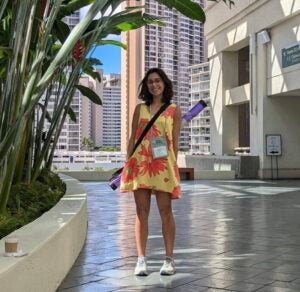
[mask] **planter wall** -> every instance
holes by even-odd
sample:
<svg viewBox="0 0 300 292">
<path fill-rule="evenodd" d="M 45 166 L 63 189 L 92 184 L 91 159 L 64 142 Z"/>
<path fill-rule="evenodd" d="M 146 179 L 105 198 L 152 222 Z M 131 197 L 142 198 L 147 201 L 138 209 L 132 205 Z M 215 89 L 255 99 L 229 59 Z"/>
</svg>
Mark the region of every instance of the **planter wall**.
<svg viewBox="0 0 300 292">
<path fill-rule="evenodd" d="M 65 175 L 61 175 L 67 186 L 66 194 L 53 208 L 31 223 L 13 232 L 8 236 L 13 236 L 18 238 L 20 247 L 24 252 L 28 252 L 28 255 L 20 258 L 12 257 L 4 257 L 4 237 L 0 242 L 0 275 L 1 291 L 14 292 L 54 292 L 58 287 L 69 271 L 79 254 L 84 244 L 87 230 L 86 193 L 78 181 Z"/>
</svg>

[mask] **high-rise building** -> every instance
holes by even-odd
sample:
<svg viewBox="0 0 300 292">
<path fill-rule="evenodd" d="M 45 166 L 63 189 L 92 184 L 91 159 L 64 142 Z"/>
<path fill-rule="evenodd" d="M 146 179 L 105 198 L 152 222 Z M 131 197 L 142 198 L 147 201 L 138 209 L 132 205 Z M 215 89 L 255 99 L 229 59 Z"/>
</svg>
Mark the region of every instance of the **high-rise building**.
<svg viewBox="0 0 300 292">
<path fill-rule="evenodd" d="M 79 94 L 80 100 L 80 114 L 79 112 L 80 120 L 80 142 L 79 147 L 81 150 L 83 149 L 82 144 L 83 140 L 86 138 L 91 140 L 95 146 L 101 146 L 103 143 L 103 134 L 102 125 L 103 107 L 92 102 L 91 100 L 84 96 L 78 91 L 76 91 L 76 94 Z M 81 77 L 79 83 L 84 86 L 89 88 L 95 92 L 100 96 L 102 96 L 103 90 L 103 84 L 87 75 Z M 102 75 L 102 71 L 99 71 L 99 74 Z M 102 100 L 103 103 L 103 97 Z"/>
<path fill-rule="evenodd" d="M 190 66 L 190 86 L 191 102 L 191 106 L 195 105 L 200 100 L 207 102 L 207 106 L 200 115 L 194 118 L 191 122 L 191 126 L 190 135 L 191 135 L 190 148 L 191 154 L 210 154 L 210 97 L 209 90 L 210 82 L 209 63 L 206 62 L 201 64 Z"/>
<path fill-rule="evenodd" d="M 103 98 L 102 102 L 103 112 L 103 122 L 102 124 L 103 138 L 102 146 L 120 147 L 121 141 L 121 80 L 120 74 L 111 74 L 107 75 L 104 75 L 103 82 Z"/>
<path fill-rule="evenodd" d="M 74 112 L 76 116 L 76 122 L 71 121 L 71 119 L 67 116 L 56 147 L 60 150 L 76 151 L 80 150 L 81 133 L 80 132 L 80 118 L 81 100 L 79 96 L 80 95 L 78 91 L 76 91 L 72 100 L 71 107 Z M 75 25 L 79 23 L 80 19 L 80 15 L 79 11 L 69 16 L 64 18 L 64 22 L 69 25 L 71 31 L 75 26 Z M 53 96 L 50 100 L 50 106 L 55 106 L 55 99 L 60 98 L 60 96 L 57 96 L 57 90 L 60 86 L 62 93 L 64 89 L 64 85 L 56 84 L 53 92 Z"/>
<path fill-rule="evenodd" d="M 77 11 L 75 12 L 69 16 L 68 16 L 64 18 L 64 21 L 69 27 L 71 31 L 80 21 L 80 13 L 81 12 Z"/>
<path fill-rule="evenodd" d="M 189 66 L 205 62 L 203 26 L 200 22 L 191 20 L 185 17 L 177 11 L 169 9 L 153 0 L 144 0 L 142 1 L 126 1 L 124 5 L 128 6 L 141 5 L 145 5 L 145 12 L 155 16 L 164 17 L 165 26 L 149 25 L 139 29 L 122 35 L 122 41 L 128 45 L 128 51 L 122 51 L 122 121 L 123 125 L 122 130 L 122 139 L 121 148 L 125 151 L 131 128 L 131 121 L 136 104 L 138 103 L 137 98 L 138 85 L 142 79 L 146 71 L 152 67 L 158 67 L 162 68 L 173 82 L 174 88 L 174 103 L 180 105 L 183 113 L 187 111 L 190 105 L 189 88 Z M 189 149 L 190 132 L 188 126 L 181 132 L 180 149 L 185 150 Z M 193 2 L 204 5 L 204 0 L 197 0 Z"/>
</svg>

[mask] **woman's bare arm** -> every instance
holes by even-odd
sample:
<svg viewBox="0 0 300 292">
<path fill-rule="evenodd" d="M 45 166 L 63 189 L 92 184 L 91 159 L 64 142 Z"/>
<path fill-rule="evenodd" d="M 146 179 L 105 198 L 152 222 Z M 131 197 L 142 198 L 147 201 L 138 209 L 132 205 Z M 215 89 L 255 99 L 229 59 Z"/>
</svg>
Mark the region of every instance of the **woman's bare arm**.
<svg viewBox="0 0 300 292">
<path fill-rule="evenodd" d="M 176 107 L 173 119 L 173 145 L 174 153 L 177 160 L 178 152 L 178 148 L 179 138 L 181 126 L 181 110 L 179 106 L 176 106 Z"/>
<path fill-rule="evenodd" d="M 131 155 L 134 147 L 134 143 L 137 129 L 138 125 L 139 116 L 140 108 L 141 104 L 138 104 L 135 109 L 132 121 L 132 126 L 130 138 L 128 142 L 127 149 L 127 160 Z"/>
</svg>

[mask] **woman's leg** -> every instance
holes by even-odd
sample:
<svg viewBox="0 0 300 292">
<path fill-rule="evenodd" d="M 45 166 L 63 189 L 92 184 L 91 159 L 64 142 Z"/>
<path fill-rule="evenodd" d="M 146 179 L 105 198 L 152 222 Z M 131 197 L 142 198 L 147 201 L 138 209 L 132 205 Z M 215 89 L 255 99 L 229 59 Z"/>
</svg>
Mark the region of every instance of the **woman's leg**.
<svg viewBox="0 0 300 292">
<path fill-rule="evenodd" d="M 164 239 L 165 248 L 167 257 L 173 258 L 173 254 L 175 235 L 175 221 L 173 216 L 171 199 L 170 194 L 163 192 L 157 192 L 156 197 L 157 204 L 161 218 L 162 224 L 162 231 Z"/>
<path fill-rule="evenodd" d="M 135 191 L 134 190 L 134 195 L 136 206 L 135 232 L 137 251 L 138 257 L 144 257 L 146 254 L 146 247 L 148 235 L 148 219 L 150 210 L 151 196 L 151 190 L 143 189 L 139 189 Z"/>
</svg>

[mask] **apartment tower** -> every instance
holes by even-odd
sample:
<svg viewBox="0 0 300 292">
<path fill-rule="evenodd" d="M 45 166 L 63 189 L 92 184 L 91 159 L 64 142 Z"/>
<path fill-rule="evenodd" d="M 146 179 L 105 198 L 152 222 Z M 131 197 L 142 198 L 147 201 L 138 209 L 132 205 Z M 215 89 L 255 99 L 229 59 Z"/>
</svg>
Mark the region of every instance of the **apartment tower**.
<svg viewBox="0 0 300 292">
<path fill-rule="evenodd" d="M 201 114 L 196 117 L 191 121 L 190 130 L 191 139 L 190 144 L 190 150 L 191 154 L 210 154 L 210 98 L 209 89 L 210 83 L 209 62 L 191 66 L 190 69 L 190 84 L 191 102 L 191 106 L 194 106 L 200 100 L 207 102 L 207 106 Z"/>
<path fill-rule="evenodd" d="M 137 98 L 138 86 L 148 68 L 157 67 L 162 68 L 173 82 L 174 88 L 174 96 L 173 100 L 176 104 L 180 105 L 183 113 L 187 111 L 190 105 L 189 86 L 189 66 L 205 62 L 203 26 L 200 22 L 191 20 L 174 10 L 171 10 L 153 0 L 144 0 L 142 1 L 126 1 L 124 5 L 129 6 L 137 6 L 144 5 L 146 13 L 164 18 L 165 26 L 149 25 L 122 35 L 122 41 L 128 45 L 127 51 L 122 50 L 122 89 L 121 108 L 122 122 L 121 147 L 122 151 L 126 151 L 126 146 L 131 130 L 131 121 L 134 109 L 138 102 Z M 189 150 L 190 131 L 187 126 L 181 131 L 180 146 L 180 150 Z M 204 5 L 204 0 L 197 0 L 193 2 Z"/>
<path fill-rule="evenodd" d="M 103 82 L 103 117 L 102 129 L 103 133 L 103 146 L 120 147 L 121 139 L 121 78 L 120 74 L 110 74 L 108 75 L 104 75 Z"/>
</svg>

